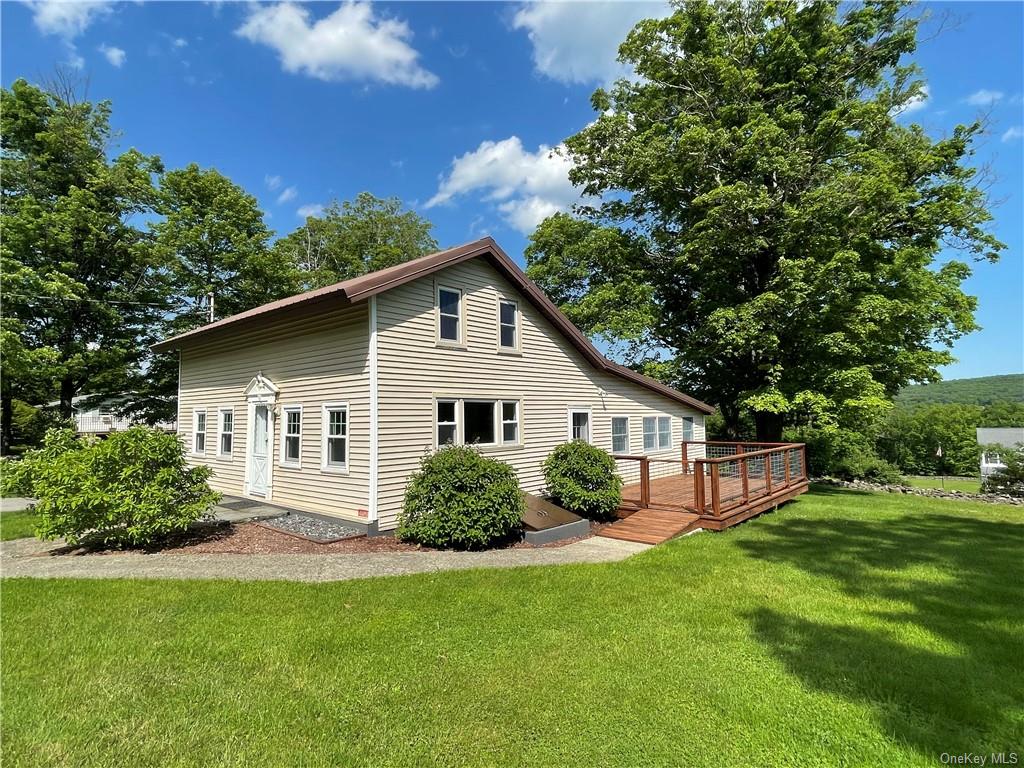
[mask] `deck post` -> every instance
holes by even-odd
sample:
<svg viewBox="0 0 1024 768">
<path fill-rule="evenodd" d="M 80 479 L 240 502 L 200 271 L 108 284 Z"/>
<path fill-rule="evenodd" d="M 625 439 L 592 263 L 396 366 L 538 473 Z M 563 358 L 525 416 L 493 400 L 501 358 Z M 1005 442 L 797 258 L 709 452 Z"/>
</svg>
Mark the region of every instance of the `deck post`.
<svg viewBox="0 0 1024 768">
<path fill-rule="evenodd" d="M 801 453 L 801 463 L 802 479 L 807 479 L 808 475 L 807 461 L 806 456 L 806 445 L 802 443 L 800 447 Z"/>
<path fill-rule="evenodd" d="M 717 518 L 720 514 L 721 506 L 719 481 L 720 481 L 719 465 L 716 463 L 711 465 L 711 475 L 712 509 L 713 513 Z"/>
<path fill-rule="evenodd" d="M 745 457 L 740 456 L 739 460 L 742 488 L 743 500 L 746 504 L 749 500 L 749 486 L 747 461 Z"/>
<path fill-rule="evenodd" d="M 647 509 L 650 504 L 650 486 L 649 459 L 646 457 L 642 457 L 640 466 L 641 498 L 641 508 Z"/>
<path fill-rule="evenodd" d="M 784 450 L 784 470 L 785 486 L 789 487 L 790 483 L 790 452 L 788 448 Z"/>
<path fill-rule="evenodd" d="M 694 484 L 695 506 L 699 513 L 703 514 L 705 510 L 705 487 L 704 478 L 705 466 L 703 461 L 695 460 Z"/>
<path fill-rule="evenodd" d="M 773 475 L 772 459 L 773 453 L 771 452 L 764 454 L 765 475 L 766 491 L 766 495 L 771 495 L 772 491 L 772 473 Z"/>
<path fill-rule="evenodd" d="M 688 474 L 688 467 L 687 442 L 683 441 L 681 445 L 682 474 Z"/>
</svg>

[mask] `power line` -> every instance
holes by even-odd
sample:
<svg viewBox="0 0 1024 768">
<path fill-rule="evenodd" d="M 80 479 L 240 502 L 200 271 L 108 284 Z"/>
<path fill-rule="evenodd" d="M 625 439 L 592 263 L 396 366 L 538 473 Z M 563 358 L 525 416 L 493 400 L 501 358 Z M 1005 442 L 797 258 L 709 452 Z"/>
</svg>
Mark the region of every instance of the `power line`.
<svg viewBox="0 0 1024 768">
<path fill-rule="evenodd" d="M 185 309 L 197 312 L 206 312 L 205 308 L 184 303 L 180 303 L 172 305 L 157 303 L 117 300 L 104 300 L 85 297 L 58 297 L 15 293 L 4 291 L 0 296 L 0 298 L 9 296 L 44 302 L 65 303 L 69 302 L 78 303 L 84 302 L 109 305 L 147 306 L 170 310 Z"/>
</svg>

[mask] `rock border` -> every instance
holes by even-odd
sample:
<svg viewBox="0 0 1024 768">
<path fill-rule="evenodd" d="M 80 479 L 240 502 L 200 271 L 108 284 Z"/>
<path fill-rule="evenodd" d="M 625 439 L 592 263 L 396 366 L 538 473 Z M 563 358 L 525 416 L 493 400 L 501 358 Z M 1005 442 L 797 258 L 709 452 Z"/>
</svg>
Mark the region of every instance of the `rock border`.
<svg viewBox="0 0 1024 768">
<path fill-rule="evenodd" d="M 860 480 L 848 481 L 836 478 L 823 477 L 821 478 L 812 478 L 812 482 L 821 484 L 858 490 L 912 495 L 953 500 L 970 501 L 1018 506 L 1024 506 L 1024 499 L 1003 494 L 992 494 L 970 493 L 961 491 L 914 487 L 900 484 L 886 484 Z"/>
</svg>

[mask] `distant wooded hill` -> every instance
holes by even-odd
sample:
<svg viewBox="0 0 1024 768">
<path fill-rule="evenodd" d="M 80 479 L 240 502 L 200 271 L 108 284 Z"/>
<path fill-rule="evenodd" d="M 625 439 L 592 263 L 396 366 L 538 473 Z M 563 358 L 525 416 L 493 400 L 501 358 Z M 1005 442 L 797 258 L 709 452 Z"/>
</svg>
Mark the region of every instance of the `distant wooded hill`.
<svg viewBox="0 0 1024 768">
<path fill-rule="evenodd" d="M 951 380 L 924 385 L 912 385 L 903 389 L 895 399 L 898 404 L 907 406 L 954 403 L 983 405 L 1002 402 L 1024 402 L 1024 373 Z"/>
</svg>

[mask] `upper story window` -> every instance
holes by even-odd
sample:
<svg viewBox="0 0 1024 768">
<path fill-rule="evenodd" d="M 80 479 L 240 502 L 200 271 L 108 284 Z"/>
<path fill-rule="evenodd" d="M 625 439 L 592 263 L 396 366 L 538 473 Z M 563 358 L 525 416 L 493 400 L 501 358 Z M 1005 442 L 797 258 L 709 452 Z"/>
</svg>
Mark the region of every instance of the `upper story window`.
<svg viewBox="0 0 1024 768">
<path fill-rule="evenodd" d="M 629 417 L 612 417 L 611 423 L 612 445 L 612 453 L 621 454 L 625 454 L 629 452 Z"/>
<path fill-rule="evenodd" d="M 281 462 L 286 465 L 301 466 L 302 406 L 287 406 L 282 409 L 284 418 L 282 427 L 283 431 Z"/>
<path fill-rule="evenodd" d="M 233 408 L 220 409 L 220 425 L 219 448 L 219 455 L 230 457 L 232 453 L 233 445 Z"/>
<path fill-rule="evenodd" d="M 206 423 L 206 410 L 195 410 L 193 416 L 193 453 L 200 454 L 205 453 Z"/>
<path fill-rule="evenodd" d="M 504 299 L 499 301 L 498 321 L 499 335 L 499 347 L 504 350 L 515 350 L 519 348 L 519 315 L 518 304 L 514 301 Z"/>
<path fill-rule="evenodd" d="M 462 340 L 462 292 L 457 289 L 438 287 L 437 294 L 438 326 L 438 341 L 459 344 Z"/>
<path fill-rule="evenodd" d="M 665 450 L 671 448 L 671 420 L 669 416 L 649 416 L 643 418 L 643 443 L 645 451 Z"/>
<path fill-rule="evenodd" d="M 347 469 L 348 419 L 348 404 L 328 404 L 323 406 L 323 432 L 324 436 L 323 455 L 323 469 L 343 470 Z"/>
</svg>

